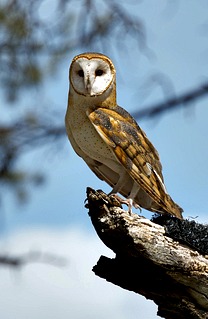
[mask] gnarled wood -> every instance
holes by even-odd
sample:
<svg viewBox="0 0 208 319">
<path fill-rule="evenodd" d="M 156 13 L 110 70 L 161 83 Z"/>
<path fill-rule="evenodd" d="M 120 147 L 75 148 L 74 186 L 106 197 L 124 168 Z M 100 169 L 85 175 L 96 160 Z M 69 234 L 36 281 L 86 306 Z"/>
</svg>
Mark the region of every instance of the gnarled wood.
<svg viewBox="0 0 208 319">
<path fill-rule="evenodd" d="M 134 291 L 154 301 L 158 306 L 158 315 L 168 319 L 180 319 L 184 318 L 203 319 L 208 318 L 208 258 L 189 246 L 183 244 L 169 237 L 165 228 L 143 217 L 136 214 L 130 214 L 122 209 L 119 202 L 114 196 L 108 196 L 101 191 L 94 191 L 88 187 L 87 192 L 89 213 L 94 227 L 99 237 L 108 247 L 114 251 L 116 255 L 115 259 L 110 259 L 102 256 L 93 270 L 95 274 L 109 281 L 126 289 Z M 181 223 L 179 226 L 188 227 L 189 221 L 180 221 L 168 216 L 168 219 Z"/>
</svg>

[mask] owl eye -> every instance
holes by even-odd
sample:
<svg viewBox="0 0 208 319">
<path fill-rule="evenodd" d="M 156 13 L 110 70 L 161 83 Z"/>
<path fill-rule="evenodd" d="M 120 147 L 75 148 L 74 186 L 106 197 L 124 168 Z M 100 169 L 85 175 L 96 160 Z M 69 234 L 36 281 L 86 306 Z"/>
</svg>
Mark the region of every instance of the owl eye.
<svg viewBox="0 0 208 319">
<path fill-rule="evenodd" d="M 84 77 L 84 73 L 83 70 L 80 70 L 77 72 L 80 77 Z"/>
<path fill-rule="evenodd" d="M 100 69 L 99 69 L 95 71 L 95 75 L 98 76 L 99 76 L 103 75 L 104 71 Z"/>
</svg>

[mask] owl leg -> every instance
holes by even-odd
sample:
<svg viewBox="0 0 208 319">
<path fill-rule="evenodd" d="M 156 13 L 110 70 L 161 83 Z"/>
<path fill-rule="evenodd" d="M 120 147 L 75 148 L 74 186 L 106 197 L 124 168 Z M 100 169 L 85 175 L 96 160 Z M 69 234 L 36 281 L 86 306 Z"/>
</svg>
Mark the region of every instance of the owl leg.
<svg viewBox="0 0 208 319">
<path fill-rule="evenodd" d="M 136 198 L 138 191 L 139 193 L 140 187 L 135 181 L 133 184 L 133 186 L 129 195 L 127 199 L 128 202 L 129 200 L 129 205 L 128 203 L 129 209 L 129 213 L 132 213 L 132 209 L 133 205 L 136 209 L 139 208 L 141 213 L 142 208 L 141 210 L 141 208 L 138 204 L 134 202 L 135 196 Z"/>
<path fill-rule="evenodd" d="M 114 186 L 112 190 L 108 195 L 114 195 L 118 201 L 122 204 L 126 204 L 128 206 L 128 210 L 130 214 L 132 212 L 132 208 L 133 202 L 131 199 L 124 199 L 117 195 L 121 190 L 125 182 L 129 175 L 125 170 L 121 170 L 123 171 L 119 174 L 119 178 L 117 182 Z"/>
<path fill-rule="evenodd" d="M 126 178 L 130 175 L 124 170 L 123 170 L 119 177 L 118 181 L 117 182 L 114 186 L 112 190 L 108 195 L 110 195 L 114 194 L 119 193 L 123 186 L 126 180 Z"/>
</svg>

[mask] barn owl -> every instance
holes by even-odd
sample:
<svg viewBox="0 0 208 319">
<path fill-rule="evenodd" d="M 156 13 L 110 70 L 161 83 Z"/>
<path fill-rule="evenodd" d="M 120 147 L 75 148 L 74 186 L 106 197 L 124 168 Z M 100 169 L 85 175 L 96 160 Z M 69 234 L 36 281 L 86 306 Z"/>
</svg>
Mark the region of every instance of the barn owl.
<svg viewBox="0 0 208 319">
<path fill-rule="evenodd" d="M 181 219 L 183 210 L 174 202 L 168 194 L 163 180 L 162 169 L 158 153 L 143 131 L 129 113 L 118 105 L 116 101 L 116 71 L 111 59 L 106 56 L 99 53 L 83 53 L 74 57 L 70 66 L 69 75 L 70 86 L 68 98 L 68 106 L 65 119 L 66 130 L 70 142 L 74 150 L 86 163 L 93 172 L 102 180 L 108 183 L 112 188 L 111 194 L 121 193 L 127 200 L 131 209 L 132 205 L 138 206 L 154 212 L 169 214 L 173 215 Z"/>
</svg>

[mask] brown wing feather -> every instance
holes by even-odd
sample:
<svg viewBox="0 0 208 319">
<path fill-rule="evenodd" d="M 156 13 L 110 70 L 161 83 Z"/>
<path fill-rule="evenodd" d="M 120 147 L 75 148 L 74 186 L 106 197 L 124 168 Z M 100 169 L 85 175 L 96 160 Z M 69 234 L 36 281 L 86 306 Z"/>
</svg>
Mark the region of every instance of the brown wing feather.
<svg viewBox="0 0 208 319">
<path fill-rule="evenodd" d="M 130 114 L 120 107 L 114 109 L 100 108 L 88 113 L 89 118 L 99 134 L 102 138 L 113 151 L 119 161 L 124 167 L 130 175 L 154 201 L 161 209 L 161 210 L 175 215 L 180 218 L 182 209 L 176 204 L 166 192 L 165 187 L 163 183 L 162 168 L 157 151 L 133 118 L 132 118 Z"/>
</svg>

